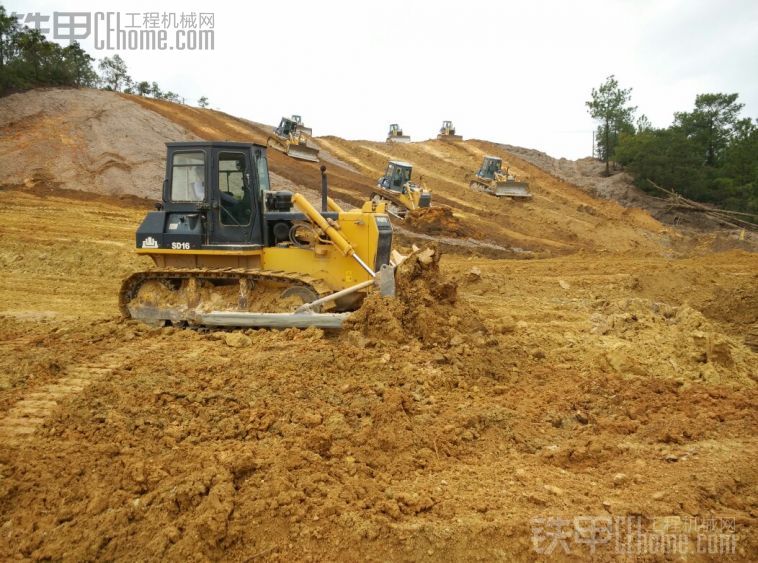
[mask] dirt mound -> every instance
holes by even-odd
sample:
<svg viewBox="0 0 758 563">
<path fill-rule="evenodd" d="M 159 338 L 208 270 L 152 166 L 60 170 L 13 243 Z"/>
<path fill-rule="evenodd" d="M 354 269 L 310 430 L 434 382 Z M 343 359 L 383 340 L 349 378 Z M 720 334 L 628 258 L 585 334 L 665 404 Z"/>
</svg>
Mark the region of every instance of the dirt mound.
<svg viewBox="0 0 758 563">
<path fill-rule="evenodd" d="M 687 306 L 676 307 L 643 299 L 627 299 L 601 305 L 591 319 L 593 325 L 591 332 L 598 337 L 600 348 L 608 350 L 594 359 L 606 367 L 626 375 L 632 374 L 680 379 L 685 382 L 696 380 L 744 385 L 750 385 L 758 382 L 758 373 L 753 362 L 755 357 L 744 344 L 726 335 L 699 312 Z"/>
<path fill-rule="evenodd" d="M 460 218 L 455 216 L 452 209 L 448 207 L 435 206 L 433 207 L 416 209 L 408 213 L 405 219 L 405 225 L 411 230 L 431 235 L 435 235 L 448 236 L 460 238 L 481 238 L 481 236 L 472 225 L 467 225 Z"/>
<path fill-rule="evenodd" d="M 400 343 L 415 339 L 428 346 L 455 346 L 466 341 L 484 342 L 491 332 L 474 309 L 459 297 L 457 284 L 442 274 L 439 268 L 440 252 L 434 247 L 429 247 L 413 254 L 399 266 L 396 275 L 396 298 L 384 298 L 376 294 L 369 296 L 358 311 L 348 319 L 346 326 L 348 337 L 354 337 L 355 331 L 368 338 Z"/>
</svg>

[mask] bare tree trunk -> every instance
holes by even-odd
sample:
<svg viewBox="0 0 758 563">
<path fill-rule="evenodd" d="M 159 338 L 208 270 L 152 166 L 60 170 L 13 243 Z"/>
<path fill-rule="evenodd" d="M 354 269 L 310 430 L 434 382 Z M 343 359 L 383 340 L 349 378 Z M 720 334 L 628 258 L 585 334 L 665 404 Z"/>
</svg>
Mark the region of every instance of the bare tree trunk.
<svg viewBox="0 0 758 563">
<path fill-rule="evenodd" d="M 604 132 L 605 142 L 605 153 L 604 157 L 606 168 L 605 173 L 606 177 L 610 175 L 609 161 L 610 155 L 610 149 L 609 145 L 610 135 L 610 126 L 608 121 L 606 120 Z"/>
</svg>

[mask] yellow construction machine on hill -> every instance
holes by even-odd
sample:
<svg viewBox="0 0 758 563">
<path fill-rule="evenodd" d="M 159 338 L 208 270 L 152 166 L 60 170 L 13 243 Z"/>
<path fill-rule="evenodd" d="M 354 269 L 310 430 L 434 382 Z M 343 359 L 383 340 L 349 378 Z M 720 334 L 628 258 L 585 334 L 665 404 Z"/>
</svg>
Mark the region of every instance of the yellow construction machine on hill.
<svg viewBox="0 0 758 563">
<path fill-rule="evenodd" d="M 403 131 L 398 124 L 391 124 L 388 132 L 386 142 L 405 143 L 410 143 L 410 136 L 403 135 Z"/>
<path fill-rule="evenodd" d="M 417 209 L 430 207 L 432 194 L 420 184 L 415 183 L 411 181 L 412 165 L 406 162 L 398 161 L 389 161 L 384 175 L 378 179 L 377 186 L 372 194 L 372 201 L 377 202 L 387 202 L 387 212 L 403 220 L 408 212 Z"/>
<path fill-rule="evenodd" d="M 383 203 L 366 202 L 360 209 L 343 210 L 329 197 L 324 166 L 322 170 L 321 210 L 317 210 L 304 196 L 286 191 L 274 191 L 270 187 L 265 147 L 247 143 L 219 142 L 169 142 L 162 201 L 155 211 L 148 213 L 136 233 L 137 253 L 151 258 L 156 268 L 133 274 L 123 281 L 119 299 L 122 315 L 153 324 L 178 323 L 212 326 L 295 327 L 339 327 L 347 313 L 357 308 L 368 291 L 377 290 L 384 295 L 394 295 L 394 269 L 391 263 L 392 227 Z"/>
<path fill-rule="evenodd" d="M 282 116 L 279 126 L 273 130 L 274 135 L 269 137 L 267 142 L 268 146 L 280 151 L 294 158 L 315 162 L 319 161 L 318 156 L 319 150 L 308 145 L 307 137 L 299 127 L 297 122 Z"/>
<path fill-rule="evenodd" d="M 296 125 L 297 130 L 308 136 L 312 136 L 312 128 L 305 126 L 301 116 L 296 114 L 291 115 L 291 119 Z"/>
<path fill-rule="evenodd" d="M 475 190 L 499 197 L 508 197 L 514 199 L 528 199 L 533 196 L 529 191 L 529 182 L 519 181 L 512 175 L 507 167 L 505 171 L 502 170 L 502 159 L 495 156 L 485 156 L 481 166 L 479 170 L 470 182 L 470 187 Z"/>
<path fill-rule="evenodd" d="M 462 135 L 457 135 L 454 125 L 451 121 L 443 121 L 442 126 L 436 139 L 446 141 L 462 141 L 463 139 Z"/>
</svg>

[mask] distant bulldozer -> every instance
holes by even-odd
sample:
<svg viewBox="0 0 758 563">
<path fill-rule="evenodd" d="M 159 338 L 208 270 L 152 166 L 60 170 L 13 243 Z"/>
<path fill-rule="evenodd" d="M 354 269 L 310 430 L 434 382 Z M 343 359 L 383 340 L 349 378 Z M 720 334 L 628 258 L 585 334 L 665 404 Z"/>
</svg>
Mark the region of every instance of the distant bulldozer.
<svg viewBox="0 0 758 563">
<path fill-rule="evenodd" d="M 407 143 L 410 142 L 410 136 L 403 135 L 403 131 L 398 124 L 391 124 L 390 127 L 387 138 L 387 142 Z"/>
<path fill-rule="evenodd" d="M 443 121 L 442 126 L 437 137 L 438 140 L 449 141 L 462 141 L 463 139 L 461 135 L 457 135 L 454 125 L 451 121 Z"/>
<path fill-rule="evenodd" d="M 308 136 L 312 136 L 312 128 L 305 126 L 300 115 L 292 114 L 291 120 L 295 122 L 297 130 Z"/>
<path fill-rule="evenodd" d="M 389 161 L 384 175 L 378 179 L 377 185 L 372 194 L 372 199 L 378 203 L 383 201 L 387 203 L 387 213 L 404 220 L 409 211 L 421 208 L 430 208 L 432 194 L 420 184 L 411 181 L 412 165 L 406 162 L 396 161 Z"/>
<path fill-rule="evenodd" d="M 318 162 L 318 149 L 314 148 L 308 146 L 306 137 L 304 133 L 298 129 L 297 122 L 282 116 L 279 126 L 274 131 L 274 136 L 269 137 L 267 142 L 268 146 L 280 151 L 294 158 L 315 162 Z"/>
<path fill-rule="evenodd" d="M 527 199 L 533 197 L 529 190 L 529 182 L 517 181 L 514 175 L 510 175 L 508 167 L 504 172 L 502 169 L 502 161 L 499 157 L 491 156 L 485 156 L 480 169 L 470 183 L 470 187 L 475 190 L 499 197 L 509 197 L 515 199 Z"/>
</svg>

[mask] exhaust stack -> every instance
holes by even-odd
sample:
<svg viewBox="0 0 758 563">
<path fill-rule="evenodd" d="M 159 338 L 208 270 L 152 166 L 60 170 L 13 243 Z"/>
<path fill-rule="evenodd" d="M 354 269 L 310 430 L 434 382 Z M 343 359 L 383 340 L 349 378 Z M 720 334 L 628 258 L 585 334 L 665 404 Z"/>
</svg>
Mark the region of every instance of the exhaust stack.
<svg viewBox="0 0 758 563">
<path fill-rule="evenodd" d="M 322 165 L 320 168 L 321 174 L 321 209 L 322 213 L 328 211 L 328 182 L 326 172 L 326 166 Z"/>
</svg>

